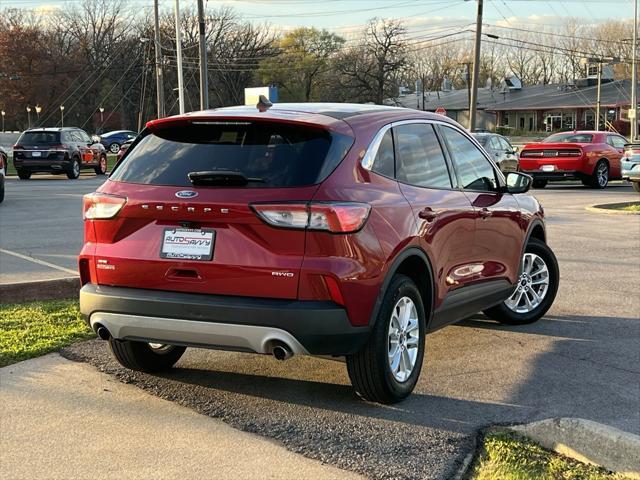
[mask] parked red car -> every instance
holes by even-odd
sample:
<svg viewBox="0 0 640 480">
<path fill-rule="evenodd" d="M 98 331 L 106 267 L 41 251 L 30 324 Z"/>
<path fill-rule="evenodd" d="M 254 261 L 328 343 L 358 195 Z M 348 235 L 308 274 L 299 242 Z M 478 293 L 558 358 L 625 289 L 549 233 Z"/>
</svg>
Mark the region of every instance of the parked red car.
<svg viewBox="0 0 640 480">
<path fill-rule="evenodd" d="M 533 187 L 538 188 L 544 188 L 549 181 L 574 180 L 581 180 L 585 186 L 601 189 L 606 187 L 610 179 L 621 179 L 621 160 L 627 140 L 619 134 L 610 132 L 588 131 L 574 131 L 553 134 L 539 143 L 525 145 L 520 155 L 520 166 L 523 172 L 527 173 L 533 177 Z"/>
<path fill-rule="evenodd" d="M 421 369 L 427 333 L 480 311 L 507 324 L 525 324 L 539 319 L 552 304 L 558 285 L 558 265 L 546 242 L 542 208 L 534 198 L 525 194 L 532 179 L 514 171 L 505 177 L 478 144 L 460 125 L 442 116 L 413 110 L 370 105 L 316 104 L 278 104 L 264 112 L 252 107 L 225 108 L 151 121 L 97 192 L 84 197 L 85 243 L 79 257 L 81 310 L 99 337 L 107 340 L 116 359 L 127 368 L 149 372 L 170 368 L 190 346 L 271 354 L 282 360 L 294 354 L 345 356 L 348 372 L 358 394 L 369 401 L 398 402 L 413 390 Z"/>
</svg>

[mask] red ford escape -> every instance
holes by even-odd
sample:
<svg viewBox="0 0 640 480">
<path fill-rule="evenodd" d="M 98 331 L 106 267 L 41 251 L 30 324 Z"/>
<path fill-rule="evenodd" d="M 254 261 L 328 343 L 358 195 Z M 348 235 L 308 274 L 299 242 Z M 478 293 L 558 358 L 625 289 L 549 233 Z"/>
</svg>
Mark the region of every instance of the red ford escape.
<svg viewBox="0 0 640 480">
<path fill-rule="evenodd" d="M 358 394 L 367 400 L 389 403 L 401 400 L 412 392 L 421 371 L 427 333 L 480 311 L 507 325 L 535 322 L 550 308 L 558 287 L 558 264 L 546 241 L 543 212 L 536 199 L 526 194 L 531 178 L 511 171 L 505 178 L 472 137 L 456 123 L 444 117 L 413 110 L 370 105 L 322 104 L 277 104 L 270 108 L 236 107 L 193 113 L 150 122 L 97 192 L 84 197 L 85 243 L 78 261 L 83 285 L 80 295 L 81 311 L 100 338 L 107 340 L 116 359 L 127 368 L 151 373 L 172 367 L 189 346 L 271 354 L 280 361 L 296 354 L 345 357 L 349 375 Z"/>
</svg>

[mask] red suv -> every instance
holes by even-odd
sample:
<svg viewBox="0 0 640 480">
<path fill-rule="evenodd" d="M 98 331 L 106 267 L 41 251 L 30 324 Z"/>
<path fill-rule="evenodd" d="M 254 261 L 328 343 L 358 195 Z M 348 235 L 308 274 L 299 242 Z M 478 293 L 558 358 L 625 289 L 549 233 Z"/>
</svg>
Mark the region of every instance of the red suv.
<svg viewBox="0 0 640 480">
<path fill-rule="evenodd" d="M 475 140 L 456 123 L 444 117 L 413 110 L 370 105 L 318 104 L 278 104 L 270 108 L 232 107 L 151 121 L 98 191 L 84 197 L 85 243 L 78 261 L 83 285 L 80 295 L 81 310 L 99 337 L 108 340 L 115 358 L 125 367 L 150 373 L 172 367 L 188 346 L 271 354 L 281 360 L 297 354 L 345 357 L 349 375 L 358 394 L 365 399 L 389 403 L 399 401 L 414 389 L 422 364 L 427 333 L 481 311 L 506 324 L 525 324 L 539 319 L 551 306 L 559 284 L 556 258 L 545 242 L 543 211 L 536 199 L 526 194 L 531 178 L 515 171 L 504 177 Z"/>
<path fill-rule="evenodd" d="M 601 189 L 606 187 L 610 179 L 621 179 L 621 160 L 627 140 L 618 133 L 594 131 L 574 131 L 553 134 L 539 143 L 526 145 L 520 155 L 520 166 L 522 170 L 532 176 L 534 188 L 544 188 L 549 181 L 566 180 L 581 180 L 584 185 L 592 188 Z"/>
</svg>

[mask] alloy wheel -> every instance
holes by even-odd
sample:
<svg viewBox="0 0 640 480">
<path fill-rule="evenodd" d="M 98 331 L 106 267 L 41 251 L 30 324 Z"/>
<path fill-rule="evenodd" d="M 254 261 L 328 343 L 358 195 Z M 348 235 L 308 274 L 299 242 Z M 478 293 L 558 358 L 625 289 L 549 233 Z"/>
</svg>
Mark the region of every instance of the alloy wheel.
<svg viewBox="0 0 640 480">
<path fill-rule="evenodd" d="M 534 310 L 542 303 L 549 288 L 550 280 L 548 267 L 541 257 L 533 253 L 525 253 L 523 260 L 523 269 L 516 288 L 510 298 L 505 301 L 505 305 L 511 310 L 517 313 L 528 313 Z"/>
<path fill-rule="evenodd" d="M 408 380 L 411 375 L 416 364 L 419 348 L 419 322 L 417 310 L 414 303 L 410 298 L 405 296 L 399 299 L 392 312 L 388 330 L 388 345 L 387 350 L 389 366 L 394 378 L 399 382 L 404 382 Z"/>
<path fill-rule="evenodd" d="M 596 174 L 597 176 L 598 185 L 601 187 L 605 187 L 607 185 L 608 181 L 608 169 L 607 164 L 603 162 L 598 165 Z"/>
</svg>

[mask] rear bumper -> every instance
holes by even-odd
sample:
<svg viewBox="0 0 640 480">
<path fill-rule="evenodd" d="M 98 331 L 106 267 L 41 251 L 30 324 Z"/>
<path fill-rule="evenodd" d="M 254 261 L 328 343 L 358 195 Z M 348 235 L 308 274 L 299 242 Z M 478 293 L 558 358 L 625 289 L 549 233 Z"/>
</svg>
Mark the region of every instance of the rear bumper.
<svg viewBox="0 0 640 480">
<path fill-rule="evenodd" d="M 68 170 L 71 165 L 71 161 L 64 159 L 45 159 L 39 160 L 23 159 L 14 160 L 14 167 L 21 170 L 35 172 L 62 172 Z"/>
<path fill-rule="evenodd" d="M 558 181 L 569 180 L 582 180 L 588 177 L 588 176 L 578 171 L 555 171 L 551 172 L 537 171 L 523 170 L 523 172 L 533 177 L 534 180 Z"/>
<path fill-rule="evenodd" d="M 80 308 L 89 325 L 95 328 L 98 323 L 106 327 L 114 338 L 213 348 L 269 353 L 272 342 L 283 342 L 288 344 L 294 353 L 308 353 L 314 355 L 345 355 L 357 352 L 368 339 L 369 327 L 352 327 L 345 310 L 333 302 L 284 300 L 208 295 L 105 286 L 87 284 L 80 290 Z"/>
</svg>

